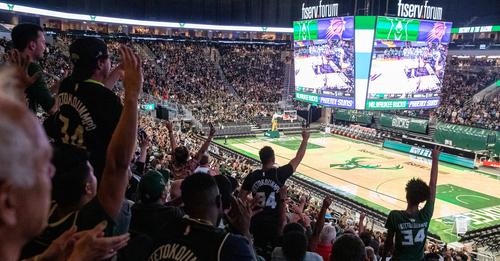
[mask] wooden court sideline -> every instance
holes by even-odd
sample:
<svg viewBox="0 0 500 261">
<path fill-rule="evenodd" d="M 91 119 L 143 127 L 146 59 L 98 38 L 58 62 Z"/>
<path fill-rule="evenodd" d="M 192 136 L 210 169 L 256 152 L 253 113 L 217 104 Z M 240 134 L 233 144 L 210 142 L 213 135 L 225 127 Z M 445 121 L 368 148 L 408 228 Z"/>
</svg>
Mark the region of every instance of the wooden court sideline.
<svg viewBox="0 0 500 261">
<path fill-rule="evenodd" d="M 297 172 L 372 202 L 388 209 L 404 209 L 406 205 L 404 189 L 407 181 L 413 177 L 419 177 L 428 182 L 430 170 L 430 162 L 428 161 L 366 143 L 351 141 L 347 139 L 329 135 L 324 137 L 311 137 L 309 143 L 318 145 L 322 147 L 308 150 L 302 164 L 298 167 Z M 438 185 L 451 185 L 499 198 L 500 198 L 500 180 L 463 168 L 440 163 Z M 258 150 L 264 146 L 272 146 L 276 153 L 276 161 L 281 165 L 285 164 L 294 156 L 296 151 L 276 144 L 274 140 L 262 139 L 256 139 L 246 143 L 231 144 L 235 147 L 253 154 L 258 155 Z M 458 215 L 471 210 L 442 200 L 436 200 L 434 218 Z M 284 137 L 279 140 L 291 139 L 295 137 Z"/>
</svg>

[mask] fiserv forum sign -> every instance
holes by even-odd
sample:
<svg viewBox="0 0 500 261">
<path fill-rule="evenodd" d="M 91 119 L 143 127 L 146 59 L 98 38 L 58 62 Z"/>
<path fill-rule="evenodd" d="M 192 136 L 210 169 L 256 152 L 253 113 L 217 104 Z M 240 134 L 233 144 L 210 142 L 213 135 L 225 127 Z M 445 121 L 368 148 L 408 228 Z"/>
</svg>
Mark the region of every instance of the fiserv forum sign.
<svg viewBox="0 0 500 261">
<path fill-rule="evenodd" d="M 302 10 L 301 18 L 302 20 L 313 19 L 325 18 L 330 17 L 334 17 L 338 16 L 338 3 L 329 4 L 325 4 L 322 0 L 320 0 L 318 5 L 312 6 L 308 6 L 307 7 L 305 3 L 302 3 L 302 7 L 301 12 Z"/>
<path fill-rule="evenodd" d="M 402 0 L 399 0 L 398 5 L 398 11 L 397 16 L 402 17 L 421 19 L 437 20 L 441 20 L 443 11 L 442 7 L 428 6 L 429 1 L 425 1 L 423 5 L 417 4 L 412 4 L 402 3 Z"/>
</svg>

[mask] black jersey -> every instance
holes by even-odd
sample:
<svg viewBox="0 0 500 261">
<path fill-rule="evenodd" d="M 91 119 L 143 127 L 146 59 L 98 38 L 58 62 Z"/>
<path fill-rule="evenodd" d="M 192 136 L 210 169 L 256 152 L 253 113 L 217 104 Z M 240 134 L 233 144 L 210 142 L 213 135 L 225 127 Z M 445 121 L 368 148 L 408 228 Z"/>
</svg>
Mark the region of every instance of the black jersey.
<svg viewBox="0 0 500 261">
<path fill-rule="evenodd" d="M 122 105 L 119 97 L 101 83 L 96 81 L 90 80 L 76 83 L 68 78 L 61 83 L 60 91 L 57 97 L 57 101 L 60 107 L 58 112 L 49 118 L 45 124 L 48 135 L 53 138 L 56 143 L 61 143 L 73 145 L 86 150 L 90 153 L 90 161 L 94 169 L 94 173 L 99 180 L 105 165 L 106 150 L 112 135 L 121 115 Z"/>
<path fill-rule="evenodd" d="M 182 260 L 215 261 L 219 260 L 224 261 L 231 261 L 236 260 L 249 261 L 255 259 L 251 249 L 250 245 L 246 239 L 240 236 L 231 234 L 213 226 L 187 217 L 179 219 L 175 224 L 170 224 L 160 229 L 162 237 L 156 240 L 155 245 L 149 257 L 148 261 L 167 261 Z"/>
<path fill-rule="evenodd" d="M 279 191 L 286 181 L 293 173 L 293 167 L 289 164 L 278 168 L 272 168 L 265 171 L 261 170 L 256 170 L 249 174 L 245 179 L 242 186 L 243 189 L 252 193 L 253 197 L 259 199 L 259 204 L 263 209 L 262 211 L 252 217 L 250 231 L 254 237 L 254 245 L 260 249 L 268 248 L 272 249 L 278 236 L 278 226 L 280 218 L 279 207 L 282 203 L 279 199 Z"/>
<path fill-rule="evenodd" d="M 251 192 L 253 197 L 259 199 L 259 205 L 264 210 L 257 215 L 273 215 L 277 216 L 279 214 L 278 209 L 279 199 L 278 201 L 279 191 L 286 181 L 293 173 L 293 167 L 289 164 L 288 164 L 278 168 L 273 168 L 263 171 L 262 169 L 256 170 L 246 176 L 242 186 L 243 189 Z"/>
</svg>

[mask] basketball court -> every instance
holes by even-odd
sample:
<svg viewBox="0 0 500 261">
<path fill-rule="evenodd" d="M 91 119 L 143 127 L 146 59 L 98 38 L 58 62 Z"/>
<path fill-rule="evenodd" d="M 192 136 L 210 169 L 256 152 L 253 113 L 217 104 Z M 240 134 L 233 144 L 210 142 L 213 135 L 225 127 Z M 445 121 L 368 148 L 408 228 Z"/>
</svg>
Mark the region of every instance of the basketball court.
<svg viewBox="0 0 500 261">
<path fill-rule="evenodd" d="M 358 202 L 387 213 L 392 209 L 402 209 L 406 208 L 405 193 L 405 186 L 407 181 L 413 177 L 419 177 L 428 183 L 431 165 L 429 159 L 421 158 L 398 152 L 375 145 L 336 135 L 311 134 L 306 155 L 298 169 L 296 175 L 305 177 L 349 197 Z M 456 241 L 457 237 L 453 229 L 455 218 L 459 217 L 468 219 L 469 230 L 492 226 L 500 223 L 500 177 L 490 173 L 465 168 L 445 163 L 439 163 L 438 191 L 434 214 L 430 228 L 431 232 L 440 236 L 444 240 L 450 242 Z M 278 139 L 271 139 L 263 137 L 251 138 L 229 139 L 225 146 L 223 140 L 216 140 L 218 144 L 222 145 L 251 157 L 258 159 L 258 150 L 264 146 L 271 146 L 275 150 L 277 163 L 281 165 L 288 163 L 295 155 L 301 141 L 300 135 L 282 137 Z"/>
</svg>

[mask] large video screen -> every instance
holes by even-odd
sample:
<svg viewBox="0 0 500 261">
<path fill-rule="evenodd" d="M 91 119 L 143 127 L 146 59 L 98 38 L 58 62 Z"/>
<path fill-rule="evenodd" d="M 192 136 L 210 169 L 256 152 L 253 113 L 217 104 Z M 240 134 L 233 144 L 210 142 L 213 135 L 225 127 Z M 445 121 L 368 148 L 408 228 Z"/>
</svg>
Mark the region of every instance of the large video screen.
<svg viewBox="0 0 500 261">
<path fill-rule="evenodd" d="M 294 62 L 296 94 L 296 99 L 323 105 L 347 108 L 354 108 L 355 87 L 354 82 L 354 21 L 353 17 L 341 17 L 335 18 L 294 22 Z"/>
<path fill-rule="evenodd" d="M 442 85 L 451 30 L 451 23 L 446 22 L 387 17 L 378 17 L 370 70 L 366 109 L 417 109 L 438 107 L 439 103 L 439 95 Z"/>
</svg>

